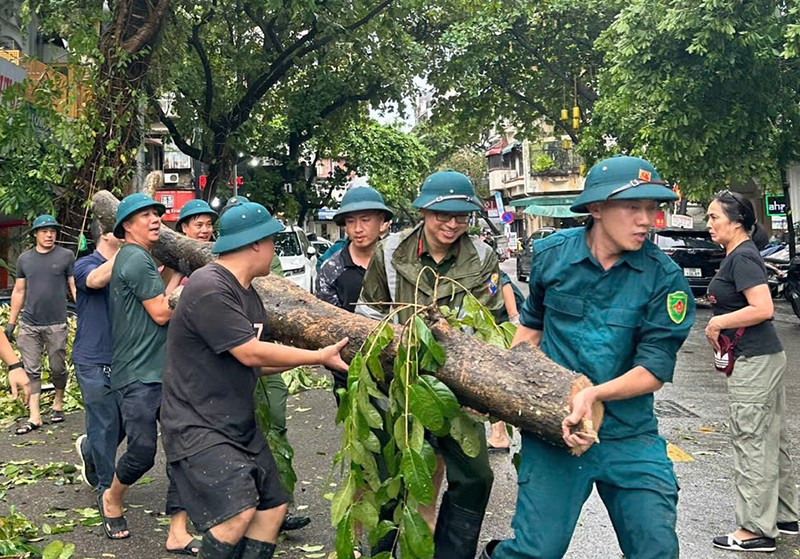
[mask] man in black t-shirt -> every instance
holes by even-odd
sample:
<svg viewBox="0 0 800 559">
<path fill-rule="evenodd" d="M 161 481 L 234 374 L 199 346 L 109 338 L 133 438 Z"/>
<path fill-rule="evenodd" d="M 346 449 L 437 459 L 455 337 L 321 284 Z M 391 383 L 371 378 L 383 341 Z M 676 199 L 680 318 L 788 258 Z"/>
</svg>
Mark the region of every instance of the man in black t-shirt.
<svg viewBox="0 0 800 559">
<path fill-rule="evenodd" d="M 43 422 L 40 410 L 40 402 L 42 363 L 42 352 L 47 353 L 50 369 L 51 380 L 56 390 L 50 418 L 51 423 L 64 422 L 63 401 L 67 381 L 66 350 L 68 333 L 67 320 L 67 294 L 74 301 L 76 297 L 76 289 L 73 275 L 74 257 L 70 251 L 56 245 L 56 237 L 61 226 L 52 215 L 44 214 L 34 220 L 30 233 L 35 239 L 35 247 L 22 253 L 18 259 L 16 279 L 11 297 L 9 322 L 5 330 L 6 335 L 12 342 L 18 316 L 22 318 L 17 344 L 30 382 L 29 418 L 15 430 L 15 435 L 25 435 L 41 427 Z"/>
<path fill-rule="evenodd" d="M 322 365 L 340 370 L 348 368 L 338 355 L 346 340 L 313 352 L 266 342 L 266 310 L 251 284 L 254 278 L 268 274 L 274 253 L 273 235 L 284 228 L 260 204 L 248 202 L 229 209 L 220 219 L 220 235 L 212 251 L 220 255 L 218 260 L 194 272 L 187 283 L 171 321 L 167 343 L 167 360 L 164 371 L 161 416 L 163 439 L 170 475 L 194 524 L 204 535 L 199 557 L 207 559 L 269 559 L 273 555 L 278 534 L 286 509 L 287 497 L 279 482 L 275 462 L 263 436 L 256 425 L 252 395 L 257 375 L 275 374 L 300 365 Z"/>
</svg>

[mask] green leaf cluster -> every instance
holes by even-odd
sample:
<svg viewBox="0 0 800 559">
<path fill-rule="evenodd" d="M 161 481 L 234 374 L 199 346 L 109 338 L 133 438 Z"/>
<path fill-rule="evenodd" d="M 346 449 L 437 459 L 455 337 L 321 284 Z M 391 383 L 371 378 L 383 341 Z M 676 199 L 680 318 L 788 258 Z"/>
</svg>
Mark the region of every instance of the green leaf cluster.
<svg viewBox="0 0 800 559">
<path fill-rule="evenodd" d="M 0 516 L 0 556 L 12 556 L 28 554 L 38 554 L 39 550 L 28 543 L 38 537 L 38 528 L 26 517 L 22 514 L 17 512 L 13 505 L 9 507 L 9 513 L 5 516 Z"/>
<path fill-rule="evenodd" d="M 279 421 L 274 414 L 279 413 L 285 413 L 285 409 L 281 410 L 271 409 L 274 404 L 270 398 L 268 388 L 268 378 L 260 377 L 257 382 L 254 394 L 255 415 L 257 424 L 266 439 L 275 460 L 281 485 L 290 496 L 294 493 L 297 477 L 293 467 L 294 450 L 287 439 L 285 425 L 285 416 L 283 420 L 283 425 L 278 425 Z"/>
<path fill-rule="evenodd" d="M 467 455 L 476 456 L 480 450 L 478 433 L 484 426 L 464 412 L 452 391 L 433 375 L 446 362 L 445 352 L 418 313 L 406 321 L 393 366 L 393 375 L 387 386 L 381 359 L 382 351 L 394 341 L 394 332 L 388 325 L 391 315 L 371 333 L 349 366 L 347 389 L 339 391 L 340 403 L 336 421 L 343 424 L 342 445 L 335 458 L 343 472 L 343 483 L 333 497 L 332 520 L 337 530 L 336 551 L 339 558 L 352 557 L 356 526 L 365 531 L 371 547 L 388 534 L 394 534 L 394 545 L 403 557 L 426 559 L 434 555 L 432 534 L 419 512 L 420 507 L 431 504 L 436 497 L 432 481 L 436 467 L 435 452 L 425 437 L 426 431 L 437 437 L 449 436 L 458 442 Z M 483 318 L 475 318 L 475 323 L 482 323 Z"/>
<path fill-rule="evenodd" d="M 442 35 L 428 80 L 435 88 L 434 122 L 447 125 L 460 146 L 473 143 L 482 132 L 499 123 L 511 122 L 524 134 L 534 138 L 543 134 L 543 125 L 557 134 L 569 134 L 576 144 L 581 139 L 572 126 L 572 106 L 579 106 L 583 126 L 589 119 L 598 96 L 597 78 L 603 63 L 602 54 L 594 48 L 594 42 L 613 20 L 623 4 L 617 0 L 548 0 L 528 3 L 522 0 L 477 2 L 462 0 L 452 7 L 453 16 Z M 562 109 L 570 110 L 567 123 L 560 119 Z"/>
</svg>

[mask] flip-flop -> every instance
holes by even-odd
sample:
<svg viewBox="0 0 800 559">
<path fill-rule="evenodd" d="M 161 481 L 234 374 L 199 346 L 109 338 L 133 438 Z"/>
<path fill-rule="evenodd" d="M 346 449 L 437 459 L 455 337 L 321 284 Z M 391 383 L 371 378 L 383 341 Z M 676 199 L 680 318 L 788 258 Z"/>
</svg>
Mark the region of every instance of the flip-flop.
<svg viewBox="0 0 800 559">
<path fill-rule="evenodd" d="M 62 410 L 52 410 L 50 418 L 50 423 L 60 423 L 65 421 L 65 419 L 64 414 Z"/>
<path fill-rule="evenodd" d="M 504 453 L 506 454 L 510 452 L 510 447 L 502 447 L 488 446 L 487 449 L 489 453 Z"/>
<path fill-rule="evenodd" d="M 128 531 L 126 518 L 124 516 L 116 517 L 110 517 L 105 514 L 103 498 L 104 491 L 98 494 L 97 499 L 97 505 L 102 521 L 104 530 L 107 537 L 112 540 L 125 539 L 130 537 L 130 532 Z M 128 532 L 126 535 L 116 535 L 122 532 Z"/>
<path fill-rule="evenodd" d="M 174 549 L 165 548 L 168 553 L 180 555 L 197 556 L 199 552 L 200 548 L 199 541 L 194 538 L 183 547 Z"/>
<path fill-rule="evenodd" d="M 26 421 L 15 430 L 15 435 L 19 436 L 27 434 L 39 429 L 41 426 L 40 424 L 36 424 L 30 421 Z"/>
</svg>

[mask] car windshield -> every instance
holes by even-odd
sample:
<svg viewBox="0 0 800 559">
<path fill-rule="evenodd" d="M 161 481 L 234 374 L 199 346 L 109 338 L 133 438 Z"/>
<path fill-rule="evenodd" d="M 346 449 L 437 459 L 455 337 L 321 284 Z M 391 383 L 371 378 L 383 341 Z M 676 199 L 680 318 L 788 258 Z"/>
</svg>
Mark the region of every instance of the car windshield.
<svg viewBox="0 0 800 559">
<path fill-rule="evenodd" d="M 699 235 L 684 234 L 674 235 L 664 235 L 660 233 L 656 235 L 657 245 L 663 249 L 685 248 L 692 249 L 707 249 L 720 250 L 720 246 L 709 239 Z"/>
<path fill-rule="evenodd" d="M 297 235 L 291 231 L 278 232 L 274 237 L 275 251 L 278 256 L 299 256 L 303 255 Z"/>
</svg>

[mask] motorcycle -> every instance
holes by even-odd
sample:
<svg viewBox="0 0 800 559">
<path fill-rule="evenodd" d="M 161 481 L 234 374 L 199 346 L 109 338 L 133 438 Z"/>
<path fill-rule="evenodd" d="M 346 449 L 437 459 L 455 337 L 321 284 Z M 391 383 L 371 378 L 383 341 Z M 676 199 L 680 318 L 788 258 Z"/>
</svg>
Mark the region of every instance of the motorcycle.
<svg viewBox="0 0 800 559">
<path fill-rule="evenodd" d="M 792 307 L 795 314 L 800 318 L 800 256 L 795 256 L 790 262 L 788 268 L 785 273 L 783 294 Z"/>
<path fill-rule="evenodd" d="M 785 282 L 786 269 L 786 265 L 777 265 L 765 260 L 764 263 L 767 270 L 767 282 L 771 295 L 773 299 L 779 299 L 783 297 L 786 281 Z"/>
</svg>

